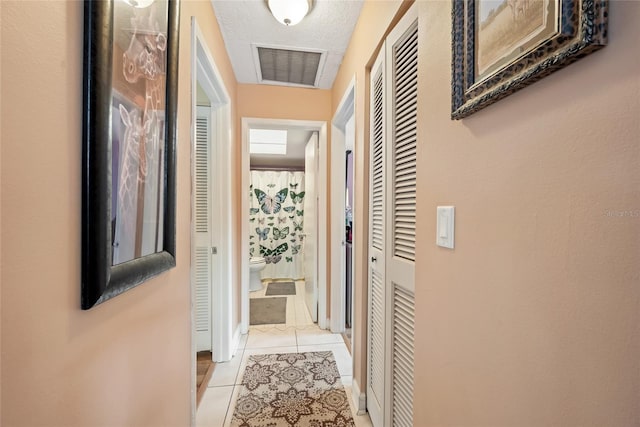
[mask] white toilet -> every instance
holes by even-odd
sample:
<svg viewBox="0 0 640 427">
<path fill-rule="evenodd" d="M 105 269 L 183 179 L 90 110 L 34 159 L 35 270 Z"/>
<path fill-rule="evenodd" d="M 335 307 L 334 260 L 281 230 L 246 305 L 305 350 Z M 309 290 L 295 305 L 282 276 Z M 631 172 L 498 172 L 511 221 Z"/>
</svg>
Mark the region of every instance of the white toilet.
<svg viewBox="0 0 640 427">
<path fill-rule="evenodd" d="M 252 257 L 250 260 L 250 264 L 249 266 L 250 270 L 250 274 L 249 291 L 257 291 L 262 289 L 262 283 L 260 273 L 265 267 L 266 263 L 263 257 Z"/>
</svg>

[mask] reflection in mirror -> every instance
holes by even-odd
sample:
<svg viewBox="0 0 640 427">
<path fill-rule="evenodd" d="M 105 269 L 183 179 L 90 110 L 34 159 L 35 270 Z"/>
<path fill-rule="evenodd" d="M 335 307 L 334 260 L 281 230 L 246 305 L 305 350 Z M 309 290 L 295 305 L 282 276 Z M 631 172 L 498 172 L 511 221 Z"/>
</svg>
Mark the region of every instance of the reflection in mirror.
<svg viewBox="0 0 640 427">
<path fill-rule="evenodd" d="M 160 0 L 152 1 L 115 0 L 114 5 L 114 28 L 111 118 L 112 123 L 111 198 L 112 264 L 115 265 L 163 250 L 164 199 L 165 187 L 164 178 L 165 117 L 166 91 L 168 2 Z"/>
</svg>

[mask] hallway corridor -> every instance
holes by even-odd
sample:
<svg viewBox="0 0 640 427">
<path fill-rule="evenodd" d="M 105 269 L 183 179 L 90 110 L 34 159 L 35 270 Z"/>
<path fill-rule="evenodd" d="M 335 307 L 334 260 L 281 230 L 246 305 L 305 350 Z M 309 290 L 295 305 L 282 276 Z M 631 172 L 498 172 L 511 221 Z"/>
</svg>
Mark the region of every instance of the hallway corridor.
<svg viewBox="0 0 640 427">
<path fill-rule="evenodd" d="M 209 385 L 197 410 L 196 427 L 216 427 L 229 426 L 242 380 L 243 373 L 249 356 L 257 354 L 265 354 L 320 351 L 332 351 L 334 355 L 341 376 L 341 380 L 350 403 L 355 425 L 359 427 L 368 427 L 372 425 L 368 415 L 356 416 L 351 399 L 352 367 L 352 359 L 341 334 L 336 334 L 320 329 L 311 320 L 304 304 L 304 281 L 296 281 L 296 295 L 288 295 L 286 324 L 276 325 L 263 325 L 251 326 L 247 335 L 242 336 L 238 350 L 231 361 L 217 364 Z M 251 298 L 269 298 L 264 295 L 266 286 L 262 290 L 251 293 Z"/>
</svg>

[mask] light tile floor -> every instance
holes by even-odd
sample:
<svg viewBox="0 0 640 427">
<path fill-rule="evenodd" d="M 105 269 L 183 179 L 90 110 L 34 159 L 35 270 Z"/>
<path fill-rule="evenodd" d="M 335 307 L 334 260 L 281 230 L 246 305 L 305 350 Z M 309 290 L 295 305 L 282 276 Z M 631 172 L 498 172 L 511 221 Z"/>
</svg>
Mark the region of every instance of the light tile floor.
<svg viewBox="0 0 640 427">
<path fill-rule="evenodd" d="M 197 410 L 196 419 L 196 427 L 229 427 L 239 390 L 243 373 L 249 356 L 255 354 L 265 354 L 295 352 L 322 351 L 331 350 L 334 354 L 345 390 L 349 399 L 354 420 L 357 427 L 368 427 L 372 426 L 368 415 L 356 416 L 351 398 L 352 368 L 352 359 L 341 335 L 320 329 L 312 322 L 304 302 L 304 282 L 299 280 L 296 284 L 296 296 L 287 296 L 287 318 L 285 324 L 251 326 L 248 335 L 243 336 L 235 355 L 230 362 L 217 363 L 208 387 Z M 251 293 L 250 298 L 263 298 L 266 288 L 266 284 L 262 290 Z"/>
</svg>

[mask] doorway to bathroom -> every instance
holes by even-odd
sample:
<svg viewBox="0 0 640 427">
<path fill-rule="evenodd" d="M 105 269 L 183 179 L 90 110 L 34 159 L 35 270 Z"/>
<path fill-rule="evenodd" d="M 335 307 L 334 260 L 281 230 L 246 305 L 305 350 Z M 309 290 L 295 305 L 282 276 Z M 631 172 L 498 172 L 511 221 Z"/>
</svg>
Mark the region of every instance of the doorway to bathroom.
<svg viewBox="0 0 640 427">
<path fill-rule="evenodd" d="M 326 205 L 326 158 L 323 149 L 326 145 L 326 122 L 243 118 L 243 182 L 242 187 L 247 189 L 242 198 L 242 253 L 248 256 L 243 257 L 242 304 L 242 331 L 246 333 L 251 325 L 278 325 L 291 326 L 317 323 L 320 328 L 326 328 L 326 274 L 323 267 L 326 263 L 326 233 L 318 232 L 326 229 L 326 209 L 319 208 Z M 277 322 L 270 318 L 261 318 L 260 313 L 272 314 L 279 309 L 280 315 Z"/>
</svg>

